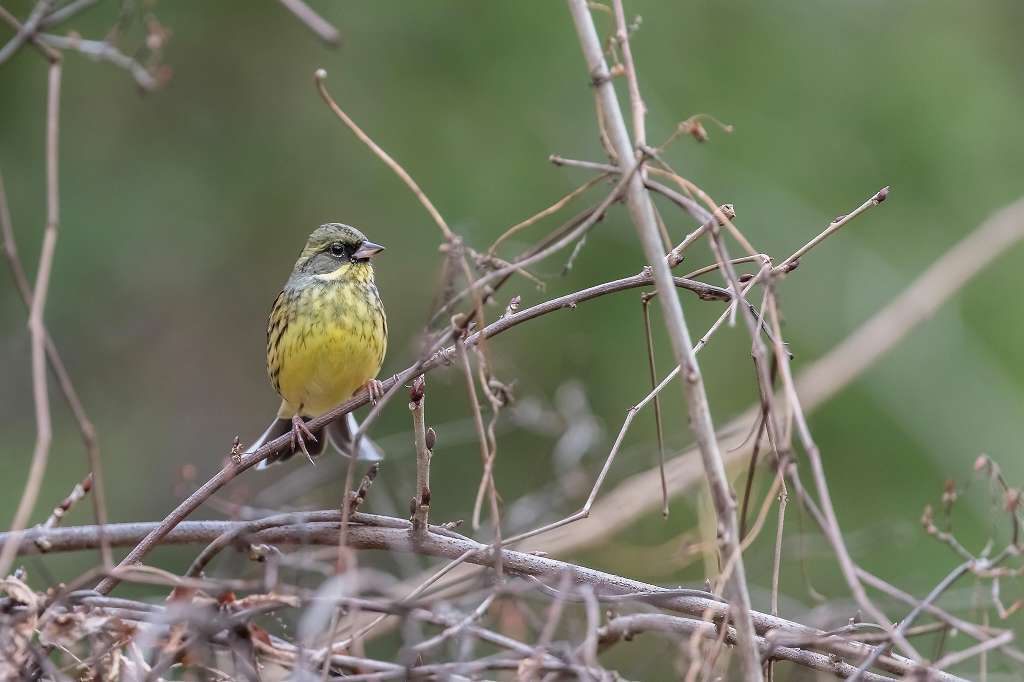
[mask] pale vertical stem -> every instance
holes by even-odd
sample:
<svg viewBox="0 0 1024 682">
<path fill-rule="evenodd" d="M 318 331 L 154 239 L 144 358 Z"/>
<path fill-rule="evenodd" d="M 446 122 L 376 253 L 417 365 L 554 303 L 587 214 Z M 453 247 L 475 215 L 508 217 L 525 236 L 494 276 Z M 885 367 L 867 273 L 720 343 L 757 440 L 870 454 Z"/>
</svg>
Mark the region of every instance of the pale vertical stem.
<svg viewBox="0 0 1024 682">
<path fill-rule="evenodd" d="M 652 203 L 644 185 L 642 173 L 630 177 L 626 191 L 627 205 L 654 278 L 659 300 L 676 359 L 681 368 L 691 427 L 700 452 L 717 515 L 721 547 L 727 562 L 736 561 L 728 585 L 732 603 L 745 679 L 759 682 L 763 679 L 759 654 L 750 612 L 750 600 L 739 546 L 735 500 L 730 489 L 716 438 L 704 384 L 693 350 L 681 305 L 675 293 L 670 270 L 662 249 Z M 586 0 L 567 0 L 600 105 L 609 139 L 615 150 L 619 167 L 623 173 L 628 171 L 635 155 L 596 30 Z"/>
<path fill-rule="evenodd" d="M 779 612 L 779 585 L 781 573 L 781 558 L 784 533 L 785 512 L 788 502 L 788 492 L 783 477 L 778 499 L 779 503 L 772 575 L 772 583 L 770 603 L 770 611 L 772 615 L 777 616 Z M 780 463 L 780 471 L 783 464 Z"/>
<path fill-rule="evenodd" d="M 784 537 L 784 529 L 785 513 L 788 500 L 788 493 L 785 483 L 785 477 L 781 475 L 783 471 L 783 463 L 779 462 L 779 468 L 781 487 L 778 497 L 779 502 L 776 534 L 772 568 L 770 604 L 770 612 L 773 616 L 777 616 L 779 611 L 779 585 L 781 573 L 781 563 L 782 545 Z M 768 682 L 772 682 L 774 678 L 774 661 L 769 659 L 766 668 Z"/>
<path fill-rule="evenodd" d="M 425 375 L 421 375 L 414 380 L 410 395 L 409 408 L 412 414 L 413 422 L 414 445 L 417 459 L 416 480 L 416 490 L 413 500 L 412 519 L 416 530 L 420 532 L 426 532 L 427 528 L 431 493 L 429 479 L 432 442 L 428 443 L 425 415 Z"/>
<path fill-rule="evenodd" d="M 466 380 L 467 390 L 473 413 L 473 419 L 480 445 L 483 468 L 481 484 L 481 490 L 486 486 L 487 496 L 490 503 L 490 512 L 494 537 L 493 543 L 495 548 L 500 549 L 502 543 L 500 510 L 497 502 L 498 498 L 493 475 L 493 454 L 489 447 L 489 442 L 483 420 L 467 349 L 463 340 L 459 338 L 456 342 L 456 350 Z M 479 506 L 475 506 L 473 524 L 475 529 L 479 524 Z M 496 570 L 500 576 L 502 572 L 502 565 L 500 561 L 496 565 Z M 482 497 L 478 494 L 477 503 L 482 503 Z"/>
<path fill-rule="evenodd" d="M 31 369 L 37 433 L 28 479 L 10 527 L 11 534 L 0 552 L 0 576 L 7 576 L 21 542 L 22 534 L 37 500 L 47 466 L 52 436 L 52 428 L 47 385 L 46 332 L 43 318 L 58 233 L 59 214 L 58 159 L 59 110 L 61 78 L 61 64 L 58 60 L 50 65 L 48 77 L 46 144 L 47 217 L 28 324 L 31 336 Z"/>
<path fill-rule="evenodd" d="M 95 428 L 87 414 L 52 337 L 46 332 L 45 349 L 50 367 L 68 405 L 75 417 L 87 455 L 94 482 L 92 500 L 96 522 L 100 529 L 100 553 L 104 566 L 109 568 L 113 565 L 110 547 L 102 530 L 107 523 L 107 515 L 99 446 Z M 19 256 L 2 176 L 0 173 L 0 232 L 3 238 L 4 250 L 16 286 L 28 312 L 31 312 L 33 296 L 30 284 Z"/>
</svg>

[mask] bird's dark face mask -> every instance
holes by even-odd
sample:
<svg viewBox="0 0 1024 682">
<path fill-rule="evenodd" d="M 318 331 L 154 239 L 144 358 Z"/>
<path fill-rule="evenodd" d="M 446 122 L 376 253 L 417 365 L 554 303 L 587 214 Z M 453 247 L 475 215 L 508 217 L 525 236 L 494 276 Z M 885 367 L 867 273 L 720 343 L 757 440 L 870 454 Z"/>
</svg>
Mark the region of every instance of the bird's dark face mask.
<svg viewBox="0 0 1024 682">
<path fill-rule="evenodd" d="M 303 264 L 302 271 L 323 280 L 343 278 L 348 273 L 355 275 L 363 271 L 372 272 L 371 260 L 374 256 L 383 251 L 384 247 L 364 239 L 357 242 L 332 242 L 316 253 Z"/>
<path fill-rule="evenodd" d="M 350 272 L 358 279 L 372 278 L 372 268 L 369 263 L 371 259 L 385 248 L 369 241 L 360 231 L 353 227 L 338 223 L 328 223 L 320 227 L 311 234 L 296 264 L 293 275 L 313 276 L 322 281 L 342 279 Z"/>
</svg>

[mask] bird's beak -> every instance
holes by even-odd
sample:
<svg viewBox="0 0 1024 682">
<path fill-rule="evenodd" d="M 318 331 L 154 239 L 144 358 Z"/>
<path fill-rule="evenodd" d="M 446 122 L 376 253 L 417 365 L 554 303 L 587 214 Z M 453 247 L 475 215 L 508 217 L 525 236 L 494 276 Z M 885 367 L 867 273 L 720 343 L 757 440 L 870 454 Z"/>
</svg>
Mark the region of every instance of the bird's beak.
<svg viewBox="0 0 1024 682">
<path fill-rule="evenodd" d="M 353 254 L 353 258 L 359 260 L 368 260 L 385 249 L 385 247 L 369 241 L 364 241 L 356 252 Z"/>
</svg>

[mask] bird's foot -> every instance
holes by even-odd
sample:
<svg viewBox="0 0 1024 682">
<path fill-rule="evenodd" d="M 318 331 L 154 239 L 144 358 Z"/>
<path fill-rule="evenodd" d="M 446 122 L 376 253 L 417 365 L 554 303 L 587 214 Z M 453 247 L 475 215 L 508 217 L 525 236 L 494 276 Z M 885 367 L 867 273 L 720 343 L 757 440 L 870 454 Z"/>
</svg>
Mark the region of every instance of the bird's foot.
<svg viewBox="0 0 1024 682">
<path fill-rule="evenodd" d="M 299 449 L 306 455 L 310 462 L 315 465 L 315 461 L 308 451 L 306 444 L 306 437 L 316 443 L 317 439 L 306 425 L 304 420 L 299 415 L 294 415 L 291 420 L 292 425 L 291 432 L 291 446 L 293 450 Z"/>
<path fill-rule="evenodd" d="M 370 400 L 371 404 L 375 405 L 384 395 L 385 392 L 383 383 L 380 380 L 372 379 L 367 382 L 366 387 Z"/>
</svg>

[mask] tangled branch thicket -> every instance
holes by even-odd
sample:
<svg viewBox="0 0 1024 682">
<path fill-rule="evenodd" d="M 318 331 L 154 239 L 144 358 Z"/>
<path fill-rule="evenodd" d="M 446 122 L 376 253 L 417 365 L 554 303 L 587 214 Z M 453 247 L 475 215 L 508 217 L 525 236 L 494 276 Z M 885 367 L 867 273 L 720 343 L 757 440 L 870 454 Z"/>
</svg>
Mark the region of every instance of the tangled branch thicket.
<svg viewBox="0 0 1024 682">
<path fill-rule="evenodd" d="M 387 463 L 416 470 L 407 518 L 362 512 L 379 470 L 348 461 L 338 508 L 199 522 L 190 517 L 227 483 L 290 444 L 286 435 L 246 455 L 237 441 L 223 468 L 157 523 L 109 523 L 97 437 L 44 321 L 50 271 L 59 231 L 58 150 L 62 64 L 67 52 L 79 52 L 123 68 L 142 88 L 156 89 L 167 76 L 158 61 L 166 33 L 155 19 L 149 20 L 145 60 L 124 55 L 113 34 L 102 42 L 47 33 L 93 2 L 39 0 L 24 21 L 0 8 L 0 16 L 16 33 L 0 51 L 0 64 L 20 49 L 34 48 L 49 65 L 46 157 L 47 219 L 34 283 L 26 274 L 0 183 L 0 225 L 10 271 L 28 311 L 37 436 L 28 479 L 9 530 L 1 534 L 0 677 L 155 680 L 186 675 L 201 679 L 477 679 L 503 675 L 520 679 L 623 679 L 631 671 L 610 669 L 603 654 L 650 632 L 675 642 L 677 674 L 688 681 L 730 675 L 747 681 L 787 677 L 799 668 L 849 680 L 962 679 L 961 675 L 1024 665 L 1011 628 L 995 626 L 1019 608 L 1000 599 L 1000 584 L 1021 578 L 1020 495 L 990 457 L 978 457 L 975 473 L 996 497 L 992 523 L 1006 536 L 973 553 L 955 537 L 951 520 L 961 491 L 952 482 L 922 518 L 922 531 L 950 547 L 949 575 L 923 594 L 910 595 L 858 565 L 847 546 L 807 415 L 843 388 L 1024 234 L 1024 199 L 996 213 L 826 356 L 797 372 L 787 348 L 777 292 L 822 242 L 888 199 L 883 187 L 781 261 L 760 251 L 742 231 L 736 207 L 717 203 L 665 161 L 665 148 L 687 135 L 706 141 L 705 117 L 686 118 L 660 146 L 648 142 L 641 87 L 630 45 L 632 29 L 621 0 L 605 4 L 568 0 L 569 16 L 585 61 L 604 160 L 595 163 L 552 156 L 553 164 L 591 175 L 577 190 L 509 229 L 487 249 L 476 250 L 455 232 L 413 178 L 346 114 L 330 94 L 323 70 L 315 73 L 315 89 L 343 124 L 414 193 L 442 234 L 442 280 L 419 358 L 384 384 L 385 396 L 373 406 L 357 438 L 363 436 L 380 413 L 408 393 L 415 461 Z M 502 500 L 494 465 L 499 455 L 499 419 L 512 400 L 507 384 L 495 376 L 488 340 L 538 318 L 630 289 L 644 289 L 643 306 L 652 390 L 630 408 L 582 507 L 565 518 L 533 527 L 507 520 L 517 501 Z M 666 588 L 550 557 L 601 544 L 645 514 L 669 508 L 669 499 L 702 484 L 709 490 L 716 524 L 703 547 L 717 569 L 700 589 Z M 432 451 L 444 447 L 430 426 L 428 374 L 445 368 L 462 373 L 482 469 L 469 535 L 456 524 L 430 522 Z M 522 308 L 517 295 L 498 306 L 500 288 L 542 260 L 569 251 L 568 268 L 591 232 L 614 204 L 625 204 L 648 263 L 644 271 Z M 779 591 L 788 504 L 799 505 L 829 544 L 856 607 L 835 607 L 840 626 L 825 630 L 779 610 Z M 713 420 L 697 355 L 721 328 L 738 320 L 748 331 L 759 403 L 724 427 Z M 43 523 L 29 527 L 47 465 L 51 435 L 47 367 L 79 424 L 91 471 Z M 16 561 L 19 555 L 100 549 L 97 569 L 41 594 L 31 589 Z M 648 407 L 655 413 L 662 464 L 603 490 L 633 419 Z M 662 408 L 658 396 L 679 379 L 695 447 L 666 460 L 662 424 L 682 420 Z M 516 256 L 499 256 L 501 244 L 563 211 L 570 202 L 597 193 L 601 197 Z M 440 567 L 418 576 L 413 564 L 403 580 L 361 563 L 361 549 L 384 550 L 399 568 L 408 553 L 442 560 Z M 144 562 L 154 547 L 173 544 L 206 545 L 183 576 Z M 650 305 L 659 306 L 676 367 L 662 376 L 654 365 Z M 987 590 L 971 613 L 941 604 L 949 588 L 968 575 Z M 299 0 L 281 2 L 325 42 L 337 42 L 338 31 Z M 774 517 L 776 530 L 771 564 L 751 566 L 744 553 Z M 698 304 L 723 308 L 716 322 L 693 342 L 685 313 Z M 747 578 L 751 572 L 772 575 L 768 611 L 755 609 Z M 693 244 L 708 242 L 715 260 L 686 274 L 675 274 Z M 402 636 L 389 658 L 367 656 L 366 643 L 396 627 Z M 62 528 L 64 513 L 89 496 L 96 525 Z M 230 547 L 244 551 L 253 562 L 227 573 L 214 567 L 219 554 Z M 370 402 L 364 391 L 309 424 L 314 429 Z M 149 600 L 110 596 L 124 581 L 151 587 Z M 297 470 L 281 483 L 280 495 L 309 483 L 309 471 Z M 692 221 L 695 226 L 678 244 L 670 238 L 674 226 Z M 556 509 L 539 493 L 525 502 L 533 509 Z M 273 628 L 270 613 L 295 621 L 295 628 Z M 321 577 L 317 587 L 291 579 L 297 572 Z M 734 490 L 727 468 L 748 470 Z M 628 100 L 629 126 L 616 89 L 622 85 Z M 759 501 L 754 476 L 771 481 Z M 940 642 L 927 656 L 919 637 Z M 119 546 L 132 548 L 118 564 L 112 557 Z M 720 287 L 701 279 L 719 275 Z"/>
</svg>

